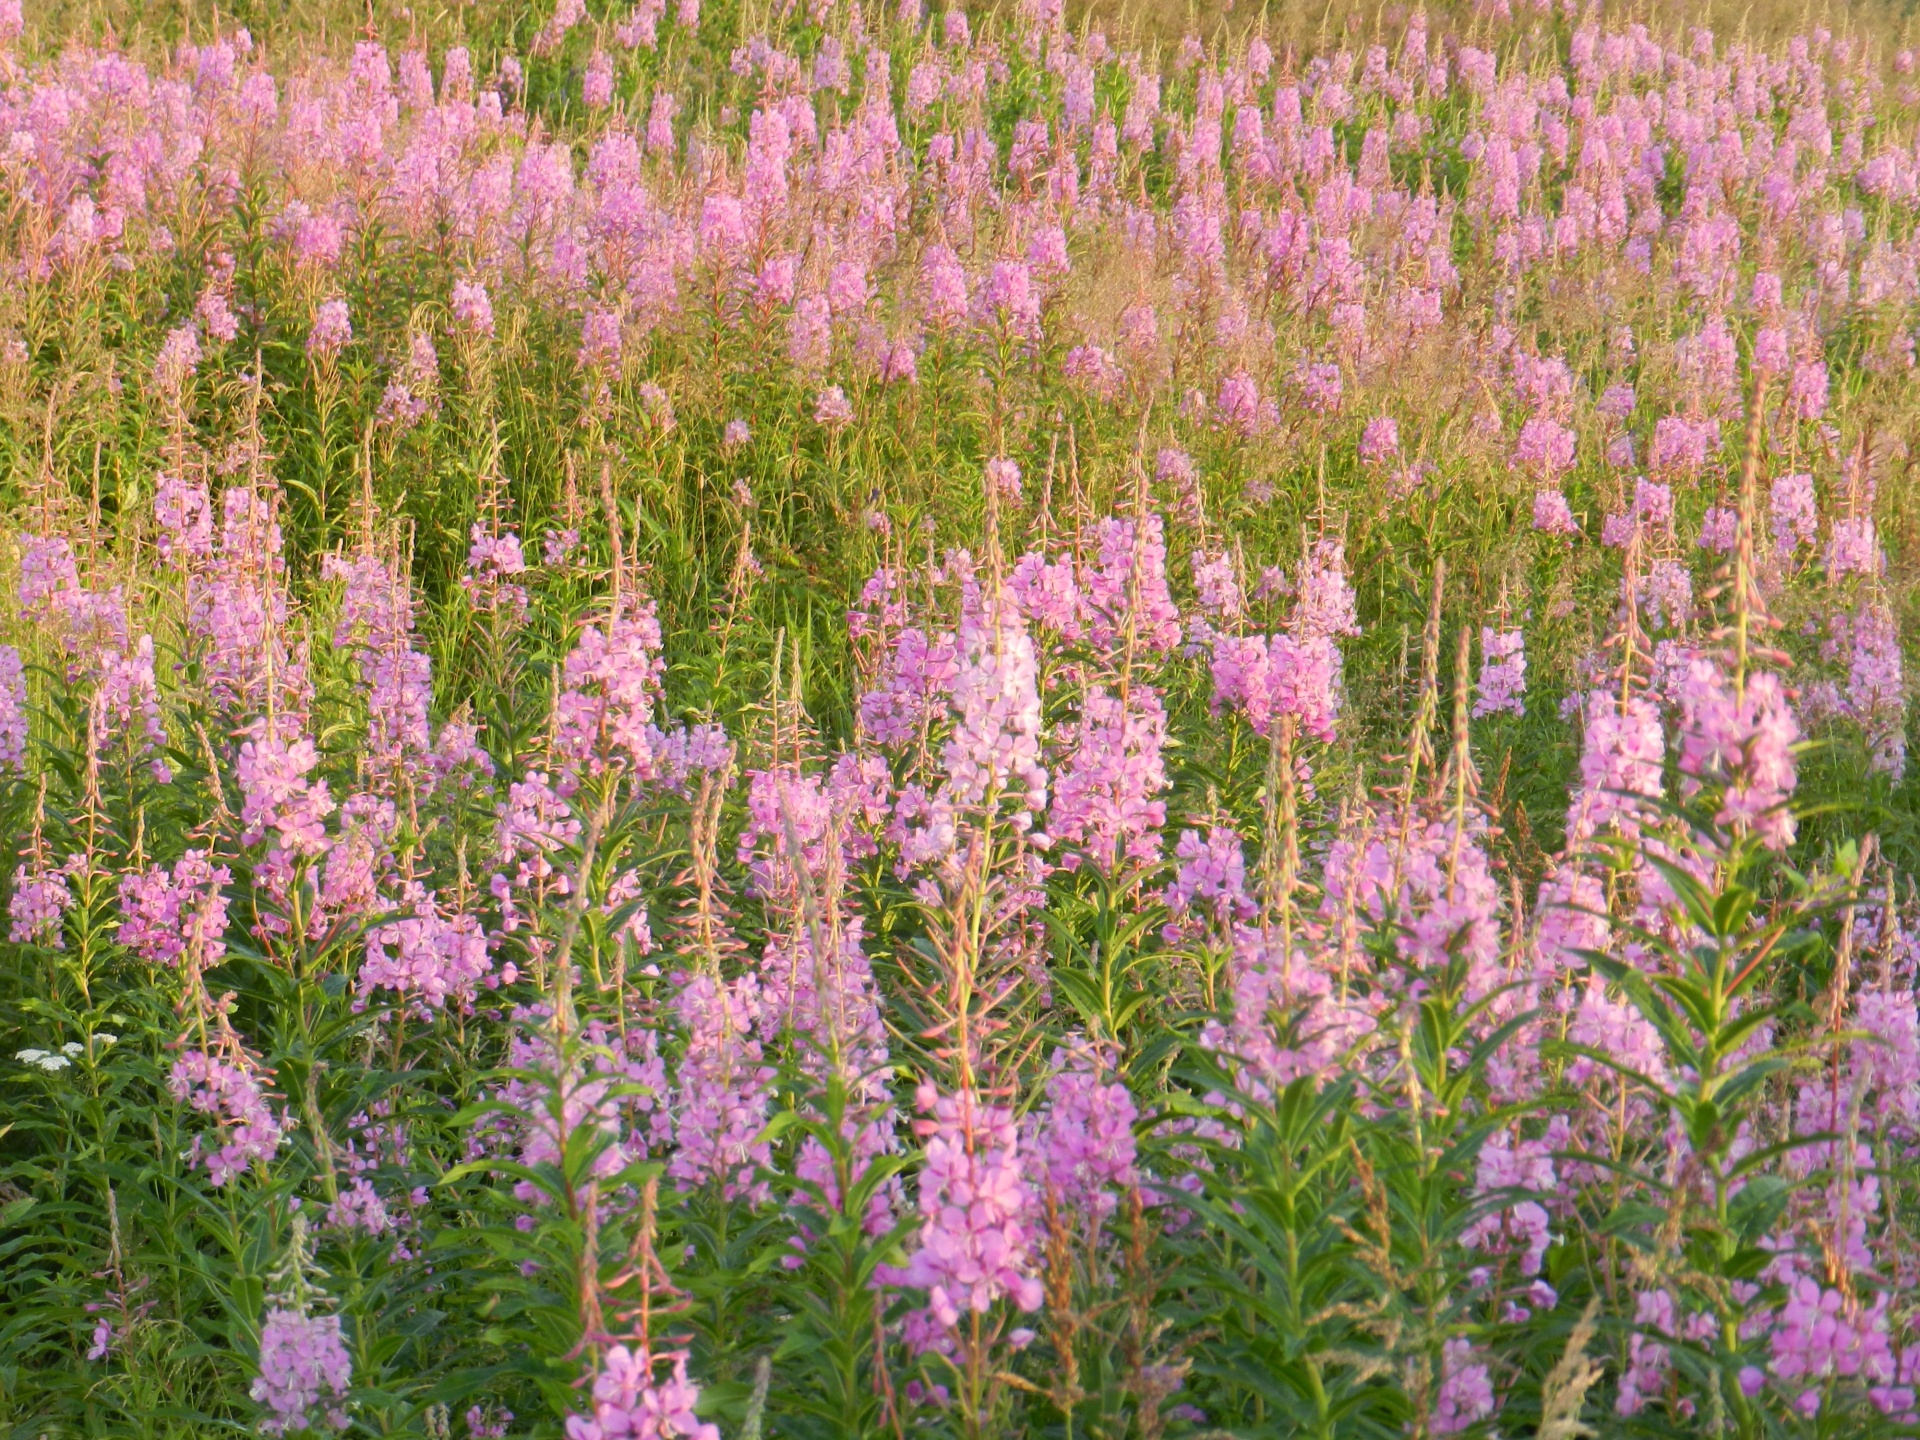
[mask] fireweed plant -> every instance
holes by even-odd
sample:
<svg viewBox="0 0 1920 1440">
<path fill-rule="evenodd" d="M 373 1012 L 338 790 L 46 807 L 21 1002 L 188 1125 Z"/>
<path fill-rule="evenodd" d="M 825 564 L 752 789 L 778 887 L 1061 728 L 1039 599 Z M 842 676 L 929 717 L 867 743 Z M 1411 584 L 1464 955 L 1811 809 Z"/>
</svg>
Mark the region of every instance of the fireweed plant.
<svg viewBox="0 0 1920 1440">
<path fill-rule="evenodd" d="M 1310 43 L 1254 23 L 1163 46 L 1117 40 L 1042 0 L 992 15 L 841 3 L 487 7 L 330 47 L 209 22 L 174 37 L 40 34 L 0 0 L 0 448 L 6 479 L 1 619 L 0 1416 L 17 1436 L 995 1436 L 1900 1435 L 1920 1429 L 1918 801 L 1907 758 L 1920 83 L 1894 31 L 1665 31 L 1589 6 L 1357 12 Z"/>
</svg>

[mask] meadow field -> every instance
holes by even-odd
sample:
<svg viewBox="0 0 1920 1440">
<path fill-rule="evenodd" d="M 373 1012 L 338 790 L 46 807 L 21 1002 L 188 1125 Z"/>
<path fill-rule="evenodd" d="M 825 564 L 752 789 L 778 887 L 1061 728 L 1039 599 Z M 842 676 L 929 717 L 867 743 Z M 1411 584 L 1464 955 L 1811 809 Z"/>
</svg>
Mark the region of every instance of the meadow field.
<svg viewBox="0 0 1920 1440">
<path fill-rule="evenodd" d="M 456 5 L 0 1 L 0 1325 L 0 1438 L 417 1436 L 1151 1440 L 1920 1435 L 1920 789 L 1907 658 L 1920 631 L 1920 30 L 1894 5 L 1370 4 L 928 8 L 924 0 L 477 0 Z"/>
</svg>

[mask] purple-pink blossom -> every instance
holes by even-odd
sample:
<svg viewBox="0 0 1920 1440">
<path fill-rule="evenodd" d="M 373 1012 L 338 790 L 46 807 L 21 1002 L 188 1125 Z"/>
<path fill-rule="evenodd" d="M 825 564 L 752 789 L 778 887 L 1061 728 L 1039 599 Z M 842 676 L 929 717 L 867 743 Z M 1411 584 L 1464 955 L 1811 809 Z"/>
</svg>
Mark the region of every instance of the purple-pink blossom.
<svg viewBox="0 0 1920 1440">
<path fill-rule="evenodd" d="M 215 1130 L 195 1137 L 189 1155 L 189 1164 L 204 1165 L 213 1184 L 220 1188 L 255 1164 L 269 1164 L 278 1152 L 288 1125 L 284 1117 L 276 1116 L 257 1065 L 235 1047 L 228 1059 L 196 1049 L 184 1052 L 169 1071 L 168 1087 L 175 1100 L 214 1120 Z"/>
<path fill-rule="evenodd" d="M 917 1187 L 921 1227 L 906 1264 L 889 1275 L 892 1284 L 926 1292 L 928 1317 L 939 1330 L 953 1330 L 966 1314 L 983 1314 L 1003 1298 L 1024 1312 L 1040 1308 L 1044 1291 L 1035 1271 L 1039 1260 L 1038 1201 L 1025 1177 L 1017 1130 L 1008 1109 L 983 1103 L 970 1089 L 945 1095 L 929 1083 L 920 1085 L 917 1100 L 925 1118 L 914 1125 L 924 1140 L 924 1160 Z"/>
<path fill-rule="evenodd" d="M 1526 660 L 1524 631 L 1518 629 L 1498 630 L 1483 626 L 1481 630 L 1482 665 L 1477 683 L 1473 715 L 1477 717 L 1500 713 L 1521 716 L 1525 715 Z"/>
<path fill-rule="evenodd" d="M 720 1440 L 719 1426 L 697 1418 L 699 1389 L 689 1378 L 685 1351 L 654 1354 L 643 1344 L 615 1344 L 609 1347 L 595 1372 L 591 1388 L 591 1407 L 589 1415 L 569 1415 L 566 1424 L 566 1440 L 615 1440 L 629 1436 L 639 1440 L 668 1440 L 672 1437 L 686 1437 L 690 1440 Z M 664 1362 L 669 1368 L 664 1380 L 657 1373 Z"/>
<path fill-rule="evenodd" d="M 316 310 L 308 335 L 306 344 L 307 354 L 317 360 L 331 360 L 354 338 L 346 300 L 335 297 L 322 302 Z"/>
<path fill-rule="evenodd" d="M 1557 489 L 1542 489 L 1536 493 L 1533 506 L 1532 525 L 1534 529 L 1553 535 L 1578 535 L 1580 528 L 1563 493 Z"/>
<path fill-rule="evenodd" d="M 761 1043 L 754 1034 L 761 1007 L 759 988 L 753 975 L 729 983 L 703 973 L 682 977 L 673 1008 L 688 1041 L 676 1078 L 675 1150 L 667 1172 L 683 1189 L 716 1182 L 725 1196 L 763 1202 L 770 1193 L 761 1172 L 770 1163 L 770 1145 L 761 1135 L 766 1123 L 775 1071 L 764 1063 Z"/>
<path fill-rule="evenodd" d="M 212 863 L 206 850 L 189 850 L 170 868 L 155 864 L 143 872 L 124 873 L 117 884 L 122 917 L 116 939 L 149 963 L 173 965 L 184 956 L 204 970 L 218 964 L 225 953 L 224 935 L 229 907 L 224 888 L 233 881 L 229 868 Z"/>
<path fill-rule="evenodd" d="M 1124 698 L 1096 688 L 1084 698 L 1077 724 L 1064 735 L 1064 752 L 1056 766 L 1048 828 L 1055 842 L 1070 847 L 1066 863 L 1072 867 L 1083 853 L 1103 872 L 1113 873 L 1126 863 L 1151 863 L 1159 858 L 1166 803 L 1157 796 L 1170 785 L 1161 753 L 1166 741 L 1167 716 L 1155 690 L 1136 683 Z"/>
<path fill-rule="evenodd" d="M 269 1437 L 291 1436 L 327 1429 L 343 1432 L 349 1425 L 346 1402 L 351 1382 L 351 1362 L 338 1315 L 306 1314 L 298 1309 L 276 1306 L 270 1309 L 261 1330 L 259 1372 L 250 1389 L 251 1398 L 267 1408 L 258 1428 Z"/>
<path fill-rule="evenodd" d="M 1707 786 L 1717 787 L 1721 802 L 1715 817 L 1718 823 L 1748 830 L 1771 849 L 1782 849 L 1794 839 L 1796 823 L 1788 804 L 1797 782 L 1796 748 L 1800 730 L 1779 678 L 1768 671 L 1749 675 L 1738 693 L 1715 662 L 1703 657 L 1693 660 L 1680 686 L 1680 766 L 1687 795 Z"/>
<path fill-rule="evenodd" d="M 1397 424 L 1392 416 L 1380 415 L 1370 420 L 1364 428 L 1358 447 L 1358 456 L 1363 463 L 1370 465 L 1383 465 L 1399 453 L 1399 436 Z"/>
<path fill-rule="evenodd" d="M 1133 1126 L 1139 1111 L 1125 1084 L 1102 1065 L 1098 1050 L 1084 1043 L 1058 1048 L 1052 1058 L 1055 1072 L 1046 1087 L 1047 1103 L 1036 1124 L 1030 1145 L 1044 1195 L 1054 1203 L 1063 1219 L 1084 1214 L 1104 1221 L 1118 1209 L 1120 1194 L 1139 1184 Z"/>
</svg>

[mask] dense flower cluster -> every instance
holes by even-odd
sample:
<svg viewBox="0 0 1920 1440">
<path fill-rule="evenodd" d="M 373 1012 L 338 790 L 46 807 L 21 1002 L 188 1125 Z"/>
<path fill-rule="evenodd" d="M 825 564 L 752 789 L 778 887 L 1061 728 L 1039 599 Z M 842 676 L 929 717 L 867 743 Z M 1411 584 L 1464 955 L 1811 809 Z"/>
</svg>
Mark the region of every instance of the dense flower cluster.
<svg viewBox="0 0 1920 1440">
<path fill-rule="evenodd" d="M 1482 661 L 1473 713 L 1476 718 L 1505 712 L 1518 716 L 1525 715 L 1526 661 L 1524 632 L 1519 630 L 1495 630 L 1483 626 L 1481 633 Z"/>
<path fill-rule="evenodd" d="M 371 930 L 357 983 L 362 996 L 376 989 L 388 989 L 431 1010 L 470 1000 L 477 985 L 487 979 L 492 968 L 487 939 L 475 918 L 466 914 L 444 915 L 430 893 L 416 889 L 412 915 Z"/>
<path fill-rule="evenodd" d="M 1375 1434 L 1509 1431 L 1540 1399 L 1539 1335 L 1571 1333 L 1565 1434 L 1604 1414 L 1643 1428 L 1854 1429 L 1917 1423 L 1920 1305 L 1902 1209 L 1920 1144 L 1920 931 L 1913 918 L 1905 474 L 1920 271 L 1915 55 L 1821 28 L 1773 42 L 1491 0 L 1469 18 L 1395 7 L 1303 40 L 1248 19 L 1155 52 L 1031 0 L 991 17 L 821 0 L 713 21 L 695 0 L 555 4 L 472 49 L 366 34 L 288 67 L 244 31 L 205 32 L 146 58 L 113 43 L 34 52 L 20 6 L 0 0 L 0 258 L 21 303 L 0 307 L 0 420 L 23 455 L 0 668 L 0 796 L 12 825 L 1 1014 L 22 1106 L 20 1183 L 77 1216 L 67 1243 L 0 1263 L 0 1310 L 91 1320 L 89 1408 L 171 1345 L 152 1312 L 259 1322 L 258 1374 L 184 1424 L 345 1431 L 355 1379 L 378 1422 L 426 1432 L 493 1434 L 575 1382 L 570 1440 L 788 1432 L 822 1394 L 870 1431 L 1238 1433 L 1317 1410 Z M 263 1293 L 254 1251 L 292 1225 L 290 1260 Z M 1341 1256 L 1302 1308 L 1297 1257 Z"/>
<path fill-rule="evenodd" d="M 714 1423 L 700 1421 L 694 1413 L 700 1390 L 689 1379 L 685 1352 L 656 1355 L 642 1345 L 635 1348 L 618 1344 L 610 1346 L 593 1380 L 591 1416 L 569 1415 L 566 1427 L 567 1440 L 612 1440 L 629 1436 L 639 1440 L 663 1440 L 683 1436 L 695 1440 L 719 1440 L 720 1430 Z M 665 1382 L 655 1379 L 662 1362 L 671 1366 Z"/>
<path fill-rule="evenodd" d="M 1089 1214 L 1104 1219 L 1116 1212 L 1120 1195 L 1140 1183 L 1133 1126 L 1139 1112 L 1125 1084 L 1102 1076 L 1095 1057 L 1083 1047 L 1070 1054 L 1063 1050 L 1053 1057 L 1057 1072 L 1047 1087 L 1048 1104 L 1032 1145 L 1035 1164 L 1044 1176 L 1043 1193 L 1065 1215 Z"/>
<path fill-rule="evenodd" d="M 351 1381 L 351 1366 L 338 1315 L 310 1315 L 276 1307 L 269 1311 L 261 1331 L 260 1374 L 252 1383 L 250 1395 L 268 1411 L 260 1423 L 261 1432 L 276 1437 L 323 1429 L 346 1431 L 350 1420 L 342 1404 Z"/>
<path fill-rule="evenodd" d="M 212 865 L 205 850 L 188 850 L 170 869 L 156 864 L 143 873 L 124 873 L 119 880 L 120 905 L 124 918 L 118 930 L 117 940 L 153 964 L 177 964 L 184 955 L 205 969 L 217 965 L 224 954 L 228 904 L 223 888 L 233 881 L 229 867 Z"/>
<path fill-rule="evenodd" d="M 192 1049 L 174 1063 L 167 1082 L 174 1098 L 191 1109 L 214 1118 L 218 1127 L 211 1135 L 195 1136 L 189 1159 L 204 1165 L 214 1185 L 223 1187 L 256 1162 L 272 1162 L 282 1143 L 287 1125 L 285 1117 L 275 1115 L 264 1081 L 250 1058 L 238 1053 L 227 1058 Z"/>
<path fill-rule="evenodd" d="M 939 1344 L 941 1333 L 958 1326 L 964 1313 L 982 1314 L 1004 1297 L 1025 1312 L 1039 1308 L 1044 1292 L 1035 1270 L 1037 1205 L 1023 1170 L 1016 1127 L 1006 1109 L 984 1104 L 970 1090 L 944 1095 L 924 1084 L 916 1098 L 926 1118 L 914 1124 L 925 1139 L 925 1160 L 918 1187 L 918 1208 L 923 1221 L 914 1250 L 894 1278 L 897 1283 L 927 1292 L 924 1343 Z"/>
</svg>

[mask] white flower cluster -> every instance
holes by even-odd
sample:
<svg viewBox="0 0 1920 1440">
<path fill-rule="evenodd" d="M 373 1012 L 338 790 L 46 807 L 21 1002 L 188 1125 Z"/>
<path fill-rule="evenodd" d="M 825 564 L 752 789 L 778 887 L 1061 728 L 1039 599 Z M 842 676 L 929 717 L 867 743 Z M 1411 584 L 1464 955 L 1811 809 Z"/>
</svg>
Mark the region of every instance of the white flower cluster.
<svg viewBox="0 0 1920 1440">
<path fill-rule="evenodd" d="M 47 1072 L 56 1073 L 69 1068 L 74 1057 L 84 1052 L 87 1046 L 80 1042 L 66 1042 L 56 1051 L 51 1051 L 31 1048 L 16 1052 L 15 1059 L 25 1064 L 33 1065 Z M 104 1046 L 115 1043 L 119 1037 L 103 1032 L 95 1034 L 94 1039 Z"/>
</svg>

